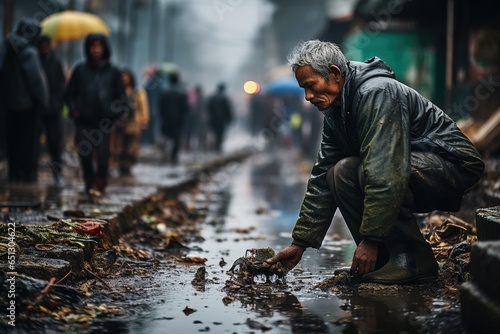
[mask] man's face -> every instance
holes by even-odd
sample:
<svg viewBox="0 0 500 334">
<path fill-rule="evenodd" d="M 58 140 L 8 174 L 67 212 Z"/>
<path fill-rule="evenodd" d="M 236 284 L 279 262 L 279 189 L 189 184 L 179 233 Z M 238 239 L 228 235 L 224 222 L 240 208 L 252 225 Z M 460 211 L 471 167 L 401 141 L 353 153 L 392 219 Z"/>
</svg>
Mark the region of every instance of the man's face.
<svg viewBox="0 0 500 334">
<path fill-rule="evenodd" d="M 305 92 L 305 99 L 314 105 L 320 110 L 325 110 L 330 107 L 341 93 L 342 87 L 344 81 L 336 66 L 329 72 L 329 80 L 327 80 L 321 75 L 315 71 L 313 69 L 310 65 L 305 65 L 297 68 L 295 74 L 296 79 L 300 87 L 304 88 Z"/>
<path fill-rule="evenodd" d="M 92 60 L 95 61 L 99 61 L 102 59 L 104 52 L 104 47 L 101 41 L 97 39 L 93 41 L 92 42 L 90 46 L 90 55 Z"/>
</svg>

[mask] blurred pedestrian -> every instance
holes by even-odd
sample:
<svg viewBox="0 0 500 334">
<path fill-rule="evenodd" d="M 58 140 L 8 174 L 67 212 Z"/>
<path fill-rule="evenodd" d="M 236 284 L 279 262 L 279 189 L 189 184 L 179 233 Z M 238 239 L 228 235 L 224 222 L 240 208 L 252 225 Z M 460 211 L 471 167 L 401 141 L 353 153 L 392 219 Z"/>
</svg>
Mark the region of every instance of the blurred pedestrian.
<svg viewBox="0 0 500 334">
<path fill-rule="evenodd" d="M 188 96 L 185 90 L 180 83 L 180 79 L 178 74 L 172 73 L 169 77 L 169 87 L 161 92 L 159 103 L 159 109 L 161 120 L 161 130 L 167 144 L 166 151 L 169 161 L 174 164 L 178 164 L 178 157 L 181 144 L 182 133 L 184 128 L 184 124 L 189 112 L 189 107 Z M 168 148 L 170 140 L 172 143 L 172 148 Z"/>
<path fill-rule="evenodd" d="M 229 98 L 226 94 L 226 87 L 224 83 L 219 83 L 217 87 L 216 93 L 211 96 L 208 101 L 209 125 L 215 137 L 215 141 L 214 145 L 215 151 L 220 152 L 221 150 L 225 134 L 229 125 L 233 119 L 231 102 Z"/>
<path fill-rule="evenodd" d="M 60 185 L 63 181 L 62 169 L 63 163 L 62 159 L 63 141 L 62 112 L 64 101 L 64 93 L 66 81 L 61 61 L 55 54 L 51 47 L 51 38 L 46 35 L 42 35 L 37 39 L 37 44 L 42 64 L 47 80 L 49 95 L 49 102 L 48 107 L 40 112 L 40 121 L 39 134 L 37 134 L 38 142 L 42 131 L 45 135 L 46 139 L 46 146 L 51 159 L 50 165 L 55 182 Z"/>
<path fill-rule="evenodd" d="M 47 109 L 49 97 L 46 78 L 35 43 L 40 34 L 41 30 L 39 22 L 33 19 L 22 19 L 17 25 L 15 31 L 8 34 L 4 42 L 4 47 L 6 51 L 0 73 L 0 89 L 2 108 L 6 113 L 7 150 L 8 168 L 8 180 L 12 182 L 36 182 L 38 177 L 37 162 L 37 128 L 39 113 Z"/>
<path fill-rule="evenodd" d="M 99 196 L 103 195 L 108 184 L 110 155 L 110 137 L 116 120 L 127 111 L 124 87 L 120 70 L 110 62 L 111 48 L 107 37 L 100 33 L 92 33 L 85 38 L 84 45 L 85 60 L 74 67 L 71 73 L 69 82 L 66 88 L 65 98 L 75 125 L 75 144 L 79 157 L 86 191 L 91 195 Z"/>
<path fill-rule="evenodd" d="M 196 110 L 195 114 L 197 125 L 197 150 L 208 150 L 208 122 L 209 118 L 207 109 L 206 100 L 203 89 L 201 85 L 196 85 L 195 89 L 197 97 L 196 103 L 194 107 Z"/>
<path fill-rule="evenodd" d="M 186 148 L 192 150 L 201 150 L 205 149 L 207 129 L 207 122 L 208 118 L 206 114 L 202 85 L 196 85 L 189 91 L 189 102 L 190 110 L 188 119 L 186 122 Z"/>
<path fill-rule="evenodd" d="M 136 85 L 135 77 L 132 71 L 128 69 L 123 69 L 121 75 L 129 108 L 128 112 L 121 117 L 117 123 L 115 129 L 115 157 L 119 172 L 121 176 L 127 176 L 131 175 L 131 168 L 137 162 L 137 158 L 140 146 L 140 138 L 142 133 L 148 128 L 149 118 L 149 104 L 145 90 L 141 87 Z"/>
</svg>

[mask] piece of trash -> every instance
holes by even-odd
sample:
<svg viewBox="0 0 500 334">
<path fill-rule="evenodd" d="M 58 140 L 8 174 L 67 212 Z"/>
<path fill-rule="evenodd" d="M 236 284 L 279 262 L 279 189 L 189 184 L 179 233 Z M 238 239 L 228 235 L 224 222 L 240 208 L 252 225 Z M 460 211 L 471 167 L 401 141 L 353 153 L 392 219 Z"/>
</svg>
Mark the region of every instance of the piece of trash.
<svg viewBox="0 0 500 334">
<path fill-rule="evenodd" d="M 91 221 L 89 221 L 82 224 L 76 225 L 72 227 L 80 234 L 85 235 L 99 236 L 100 237 L 104 236 L 104 231 L 103 233 L 102 225 L 98 223 Z"/>
<path fill-rule="evenodd" d="M 235 301 L 235 298 L 230 296 L 225 296 L 225 298 L 224 296 L 222 300 L 225 306 L 226 305 L 227 305 Z"/>
<path fill-rule="evenodd" d="M 196 309 L 191 308 L 187 306 L 183 309 L 183 313 L 187 316 L 197 311 Z"/>
<path fill-rule="evenodd" d="M 168 231 L 167 227 L 165 223 L 158 223 L 156 226 L 157 230 L 161 233 L 166 233 Z"/>
<path fill-rule="evenodd" d="M 263 274 L 267 276 L 273 275 L 277 275 L 279 277 L 283 277 L 286 273 L 279 265 L 267 266 L 266 267 L 263 265 L 265 261 L 271 258 L 275 255 L 275 251 L 269 247 L 268 248 L 254 249 L 256 248 L 247 249 L 244 257 L 241 257 L 236 260 L 228 271 L 234 273 L 245 271 L 255 275 L 259 274 Z"/>
<path fill-rule="evenodd" d="M 191 283 L 194 285 L 203 285 L 205 284 L 206 276 L 206 269 L 205 267 L 201 267 L 199 268 L 198 268 L 195 274 L 195 276 Z"/>
</svg>

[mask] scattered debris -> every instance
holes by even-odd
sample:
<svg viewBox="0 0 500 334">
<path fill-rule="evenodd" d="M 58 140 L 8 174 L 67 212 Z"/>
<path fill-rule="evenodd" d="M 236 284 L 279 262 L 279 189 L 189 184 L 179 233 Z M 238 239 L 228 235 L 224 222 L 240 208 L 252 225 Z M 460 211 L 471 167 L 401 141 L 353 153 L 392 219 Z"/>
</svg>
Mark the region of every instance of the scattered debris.
<svg viewBox="0 0 500 334">
<path fill-rule="evenodd" d="M 422 222 L 421 230 L 424 236 L 432 247 L 436 258 L 440 266 L 439 276 L 436 285 L 445 293 L 452 294 L 456 294 L 458 285 L 466 281 L 469 275 L 470 245 L 477 239 L 475 226 L 453 215 L 437 213 L 435 212 L 425 217 Z M 337 292 L 344 292 L 355 287 L 357 290 L 390 292 L 391 287 L 396 289 L 400 286 L 389 286 L 389 290 L 385 285 L 361 283 L 361 277 L 356 275 L 351 275 L 348 269 L 344 269 L 335 271 L 333 276 L 324 280 L 314 287 L 321 289 L 325 289 Z"/>
</svg>

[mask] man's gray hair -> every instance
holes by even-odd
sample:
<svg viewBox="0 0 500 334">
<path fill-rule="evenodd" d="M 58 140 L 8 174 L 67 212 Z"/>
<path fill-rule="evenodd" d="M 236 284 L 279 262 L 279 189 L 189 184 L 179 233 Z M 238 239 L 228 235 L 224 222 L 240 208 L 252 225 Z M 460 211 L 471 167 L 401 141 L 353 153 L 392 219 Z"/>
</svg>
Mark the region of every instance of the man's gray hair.
<svg viewBox="0 0 500 334">
<path fill-rule="evenodd" d="M 309 65 L 318 73 L 328 80 L 330 66 L 335 65 L 339 67 L 343 75 L 347 68 L 347 61 L 339 46 L 331 42 L 321 41 L 316 39 L 298 43 L 287 57 L 288 63 L 291 67 L 294 74 L 297 68 L 305 65 Z"/>
</svg>

